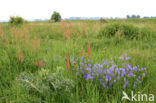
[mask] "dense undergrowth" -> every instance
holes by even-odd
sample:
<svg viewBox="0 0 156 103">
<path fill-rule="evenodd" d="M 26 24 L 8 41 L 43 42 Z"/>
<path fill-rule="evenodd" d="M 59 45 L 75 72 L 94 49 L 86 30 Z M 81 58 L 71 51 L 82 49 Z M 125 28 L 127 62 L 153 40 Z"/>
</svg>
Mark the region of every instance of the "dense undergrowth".
<svg viewBox="0 0 156 103">
<path fill-rule="evenodd" d="M 145 20 L 137 22 L 119 21 L 108 20 L 105 24 L 98 21 L 64 21 L 60 23 L 54 23 L 52 24 L 43 22 L 39 23 L 28 23 L 23 25 L 17 26 L 6 24 L 0 24 L 0 103 L 76 103 L 120 103 L 123 95 L 123 91 L 130 95 L 131 91 L 150 94 L 155 94 L 156 88 L 155 78 L 156 74 L 156 67 L 155 63 L 156 59 L 156 32 L 155 30 L 156 24 Z M 127 103 L 128 99 L 121 102 Z"/>
</svg>

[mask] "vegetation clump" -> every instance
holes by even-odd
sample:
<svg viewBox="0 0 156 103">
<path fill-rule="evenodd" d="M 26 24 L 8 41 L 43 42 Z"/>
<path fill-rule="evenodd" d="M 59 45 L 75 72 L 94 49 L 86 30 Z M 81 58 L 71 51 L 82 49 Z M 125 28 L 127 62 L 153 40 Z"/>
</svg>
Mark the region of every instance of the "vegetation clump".
<svg viewBox="0 0 156 103">
<path fill-rule="evenodd" d="M 11 16 L 9 22 L 9 23 L 17 25 L 20 24 L 24 24 L 24 19 L 22 17 L 16 16 Z"/>
<path fill-rule="evenodd" d="M 112 37 L 117 35 L 118 34 L 129 39 L 133 39 L 136 38 L 136 40 L 139 36 L 140 32 L 139 33 L 139 28 L 132 25 L 126 24 L 122 24 L 116 23 L 114 24 L 110 24 L 101 29 L 98 35 L 99 38 L 100 36 L 100 38 L 104 36 L 108 37 Z"/>
</svg>

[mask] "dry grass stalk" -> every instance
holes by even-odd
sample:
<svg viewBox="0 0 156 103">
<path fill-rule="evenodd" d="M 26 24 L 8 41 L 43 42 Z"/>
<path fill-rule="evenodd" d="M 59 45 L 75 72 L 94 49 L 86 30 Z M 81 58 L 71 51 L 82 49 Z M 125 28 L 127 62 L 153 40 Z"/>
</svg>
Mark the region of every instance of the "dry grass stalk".
<svg viewBox="0 0 156 103">
<path fill-rule="evenodd" d="M 61 27 L 63 31 L 63 37 L 67 39 L 68 41 L 71 37 L 71 36 L 72 30 L 71 32 L 72 28 L 72 25 L 73 27 L 72 22 L 70 22 L 68 27 L 67 29 L 66 25 L 64 21 L 62 22 L 61 23 Z"/>
<path fill-rule="evenodd" d="M 68 54 L 65 55 L 66 61 L 65 65 L 67 69 L 68 71 L 70 67 L 70 59 Z"/>
<path fill-rule="evenodd" d="M 34 50 L 38 50 L 40 47 L 40 39 L 37 39 L 36 36 L 33 38 L 32 49 Z"/>
<path fill-rule="evenodd" d="M 17 59 L 22 63 L 24 60 L 24 56 L 23 52 L 19 49 L 18 48 L 18 53 L 16 55 Z"/>
<path fill-rule="evenodd" d="M 32 64 L 39 67 L 46 67 L 46 64 L 41 61 L 37 61 Z"/>
</svg>

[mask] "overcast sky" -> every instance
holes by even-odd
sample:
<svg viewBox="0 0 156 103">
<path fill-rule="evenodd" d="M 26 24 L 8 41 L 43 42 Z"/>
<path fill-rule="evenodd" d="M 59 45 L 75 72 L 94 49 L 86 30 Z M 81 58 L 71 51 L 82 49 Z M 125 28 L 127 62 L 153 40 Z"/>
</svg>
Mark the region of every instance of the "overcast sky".
<svg viewBox="0 0 156 103">
<path fill-rule="evenodd" d="M 82 17 L 126 17 L 127 14 L 138 14 L 142 16 L 140 17 L 147 16 L 156 16 L 156 0 L 0 0 L 0 20 L 8 20 L 10 16 L 20 16 L 27 20 L 34 19 L 49 19 L 54 10 L 60 12 L 61 16 L 64 18 L 75 16 Z"/>
</svg>

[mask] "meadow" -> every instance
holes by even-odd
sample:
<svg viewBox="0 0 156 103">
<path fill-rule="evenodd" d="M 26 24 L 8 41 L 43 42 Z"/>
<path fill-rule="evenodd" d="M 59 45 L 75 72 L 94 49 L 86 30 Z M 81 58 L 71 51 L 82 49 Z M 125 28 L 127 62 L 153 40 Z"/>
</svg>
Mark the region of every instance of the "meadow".
<svg viewBox="0 0 156 103">
<path fill-rule="evenodd" d="M 51 23 L 47 21 L 39 22 L 28 22 L 22 25 L 12 25 L 8 23 L 1 23 L 0 26 L 0 103 L 118 103 L 122 102 L 125 103 L 134 102 L 126 100 L 121 101 L 123 95 L 122 92 L 125 91 L 129 96 L 133 90 L 133 92 L 143 94 L 152 94 L 156 96 L 156 19 L 127 19 L 115 20 L 112 19 L 104 21 L 94 20 L 83 20 L 63 21 L 55 23 Z M 145 103 L 151 101 L 143 99 L 145 101 L 134 101 L 136 102 Z"/>
</svg>

